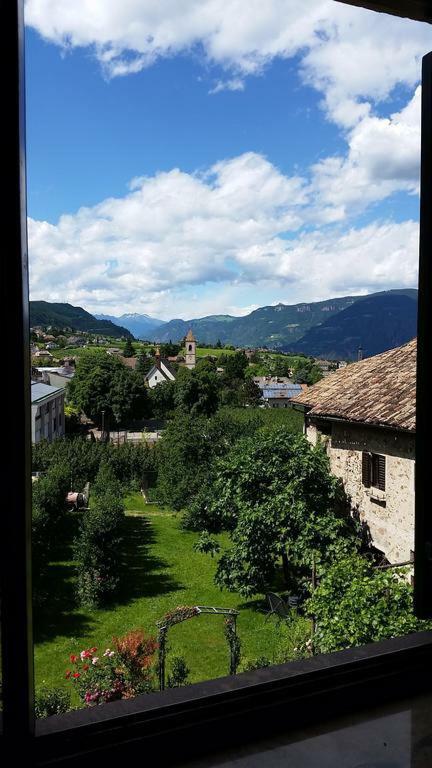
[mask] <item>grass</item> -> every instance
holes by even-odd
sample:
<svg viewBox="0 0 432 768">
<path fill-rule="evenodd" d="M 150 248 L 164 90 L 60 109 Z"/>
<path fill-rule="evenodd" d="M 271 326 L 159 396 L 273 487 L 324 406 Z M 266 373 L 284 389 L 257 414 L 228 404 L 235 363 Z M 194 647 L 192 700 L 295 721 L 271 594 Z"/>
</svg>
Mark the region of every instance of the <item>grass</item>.
<svg viewBox="0 0 432 768">
<path fill-rule="evenodd" d="M 75 572 L 70 550 L 64 550 L 50 567 L 51 590 L 47 608 L 36 612 L 35 655 L 36 684 L 71 687 L 64 678 L 70 654 L 94 645 L 104 649 L 112 645 L 112 637 L 141 627 L 151 634 L 156 635 L 156 621 L 178 605 L 209 605 L 237 608 L 240 612 L 238 627 L 243 657 L 254 658 L 263 655 L 272 658 L 278 643 L 279 629 L 273 620 L 265 621 L 265 616 L 258 609 L 262 603 L 262 596 L 247 602 L 238 594 L 223 592 L 213 583 L 217 560 L 194 551 L 197 534 L 181 530 L 179 516 L 155 504 L 146 504 L 140 493 L 126 496 L 126 512 L 120 594 L 115 604 L 103 610 L 87 611 L 73 606 Z M 176 626 L 170 631 L 168 663 L 173 654 L 184 656 L 191 671 L 190 680 L 194 682 L 224 675 L 228 672 L 229 654 L 223 631 L 223 618 L 219 616 L 200 616 Z M 228 544 L 228 535 L 222 533 L 218 538 L 223 550 Z"/>
</svg>

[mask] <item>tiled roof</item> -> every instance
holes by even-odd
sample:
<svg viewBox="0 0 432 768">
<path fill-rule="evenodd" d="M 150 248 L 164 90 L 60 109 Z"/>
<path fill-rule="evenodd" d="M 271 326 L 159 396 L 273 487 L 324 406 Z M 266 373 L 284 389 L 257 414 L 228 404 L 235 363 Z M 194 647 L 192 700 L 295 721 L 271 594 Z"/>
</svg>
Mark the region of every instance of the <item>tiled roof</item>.
<svg viewBox="0 0 432 768">
<path fill-rule="evenodd" d="M 292 402 L 306 406 L 310 416 L 344 419 L 350 421 L 373 425 L 387 426 L 406 430 L 415 431 L 416 391 L 416 363 L 417 339 L 409 343 L 376 356 L 349 365 L 335 372 L 311 387 L 299 397 L 293 398 Z"/>
</svg>

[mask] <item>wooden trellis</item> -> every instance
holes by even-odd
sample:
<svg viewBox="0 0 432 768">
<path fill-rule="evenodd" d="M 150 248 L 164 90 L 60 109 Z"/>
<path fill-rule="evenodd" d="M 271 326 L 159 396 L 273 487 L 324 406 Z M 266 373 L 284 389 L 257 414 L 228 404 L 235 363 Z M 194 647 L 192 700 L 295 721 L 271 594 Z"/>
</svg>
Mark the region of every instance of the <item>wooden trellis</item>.
<svg viewBox="0 0 432 768">
<path fill-rule="evenodd" d="M 165 667 L 167 647 L 167 637 L 169 629 L 173 626 L 196 616 L 203 614 L 221 615 L 225 616 L 225 635 L 230 651 L 230 661 L 229 674 L 236 674 L 237 669 L 240 658 L 240 643 L 237 633 L 237 626 L 236 622 L 239 612 L 233 609 L 198 605 L 200 606 L 179 606 L 173 611 L 167 614 L 160 620 L 156 623 L 158 628 L 158 665 L 159 687 L 161 691 L 165 689 Z"/>
</svg>

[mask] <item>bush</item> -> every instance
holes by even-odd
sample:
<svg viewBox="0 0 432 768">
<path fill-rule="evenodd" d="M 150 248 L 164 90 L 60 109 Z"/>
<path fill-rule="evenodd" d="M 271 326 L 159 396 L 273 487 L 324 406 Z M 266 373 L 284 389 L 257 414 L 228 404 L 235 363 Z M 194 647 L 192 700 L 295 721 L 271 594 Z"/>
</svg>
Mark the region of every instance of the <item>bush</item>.
<svg viewBox="0 0 432 768">
<path fill-rule="evenodd" d="M 172 658 L 171 665 L 171 671 L 168 675 L 167 680 L 167 688 L 176 688 L 188 685 L 188 680 L 190 671 L 183 657 L 176 656 Z"/>
<path fill-rule="evenodd" d="M 69 692 L 59 688 L 43 687 L 36 691 L 35 702 L 35 716 L 39 719 L 49 717 L 53 715 L 62 714 L 70 710 L 71 709 L 70 696 Z"/>
<path fill-rule="evenodd" d="M 157 646 L 155 638 L 145 636 L 144 632 L 140 630 L 135 630 L 122 637 L 113 639 L 114 650 L 108 648 L 98 657 L 96 647 L 85 649 L 78 655 L 70 655 L 71 668 L 66 671 L 65 677 L 73 683 L 81 700 L 88 706 L 92 706 L 120 699 L 128 699 L 142 693 L 147 693 L 155 689 L 152 674 L 154 663 L 154 656 Z"/>
<path fill-rule="evenodd" d="M 267 656 L 261 656 L 254 659 L 245 658 L 241 662 L 238 669 L 238 672 L 244 672 L 251 671 L 264 668 L 271 666 L 272 662 Z"/>
<path fill-rule="evenodd" d="M 403 569 L 393 569 L 378 570 L 363 557 L 358 555 L 344 558 L 336 562 L 327 570 L 314 594 L 306 604 L 306 610 L 316 618 L 317 627 L 314 644 L 317 651 L 326 653 L 381 640 L 405 635 L 413 632 L 430 629 L 431 622 L 419 620 L 414 616 L 413 603 L 413 590 L 406 580 Z"/>
</svg>

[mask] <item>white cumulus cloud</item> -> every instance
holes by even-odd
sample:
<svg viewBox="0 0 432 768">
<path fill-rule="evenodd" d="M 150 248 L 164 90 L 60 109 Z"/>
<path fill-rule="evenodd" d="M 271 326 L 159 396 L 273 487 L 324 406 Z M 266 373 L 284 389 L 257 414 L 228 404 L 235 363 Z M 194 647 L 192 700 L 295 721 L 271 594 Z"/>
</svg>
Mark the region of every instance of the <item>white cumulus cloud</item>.
<svg viewBox="0 0 432 768">
<path fill-rule="evenodd" d="M 96 311 L 143 311 L 163 317 L 181 316 L 188 317 L 223 311 L 244 313 L 244 307 L 256 304 L 265 287 L 297 301 L 394 286 L 412 286 L 416 281 L 418 225 L 414 222 L 378 223 L 344 232 L 336 227 L 305 231 L 301 225 L 309 221 L 311 200 L 305 179 L 285 176 L 266 159 L 254 152 L 216 163 L 206 173 L 186 174 L 178 169 L 132 180 L 130 191 L 122 198 L 110 198 L 91 208 L 82 208 L 72 215 L 63 215 L 56 225 L 29 219 L 29 244 L 32 298 L 72 302 Z"/>
</svg>

